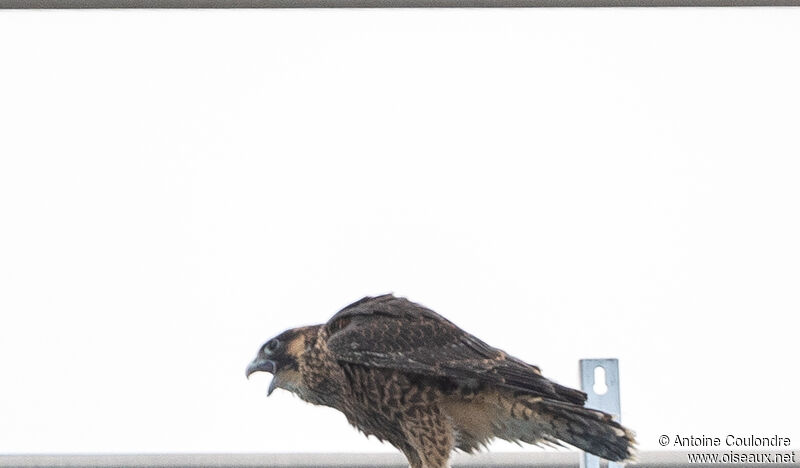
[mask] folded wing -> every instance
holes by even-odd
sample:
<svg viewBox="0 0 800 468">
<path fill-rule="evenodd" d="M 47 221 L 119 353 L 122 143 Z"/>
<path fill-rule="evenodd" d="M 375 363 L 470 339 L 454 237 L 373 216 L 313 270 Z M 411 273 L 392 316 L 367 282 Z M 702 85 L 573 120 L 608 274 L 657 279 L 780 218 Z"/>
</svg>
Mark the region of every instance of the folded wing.
<svg viewBox="0 0 800 468">
<path fill-rule="evenodd" d="M 326 325 L 329 336 L 327 343 L 329 349 L 339 361 L 371 367 L 393 369 L 426 376 L 447 379 L 456 384 L 490 384 L 535 396 L 582 405 L 587 396 L 582 392 L 559 385 L 541 376 L 539 369 L 490 346 L 429 309 L 402 298 L 391 295 L 365 298 L 342 309 Z"/>
</svg>

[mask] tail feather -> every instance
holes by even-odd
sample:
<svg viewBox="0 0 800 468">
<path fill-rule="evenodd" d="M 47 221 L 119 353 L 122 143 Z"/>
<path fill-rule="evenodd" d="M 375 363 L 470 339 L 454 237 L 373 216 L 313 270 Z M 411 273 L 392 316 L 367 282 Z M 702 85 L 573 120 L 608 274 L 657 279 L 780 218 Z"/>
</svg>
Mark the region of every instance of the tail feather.
<svg viewBox="0 0 800 468">
<path fill-rule="evenodd" d="M 545 399 L 538 402 L 536 411 L 542 417 L 544 425 L 548 434 L 569 444 L 605 459 L 613 461 L 629 460 L 634 456 L 635 448 L 635 434 L 612 419 L 611 415 L 603 412 L 567 403 L 554 401 Z"/>
<path fill-rule="evenodd" d="M 631 460 L 634 456 L 635 434 L 612 419 L 612 415 L 576 404 L 518 393 L 505 392 L 498 394 L 497 416 L 492 421 L 492 436 L 515 442 L 523 442 L 538 445 L 559 445 L 563 442 L 608 460 L 617 461 Z"/>
</svg>

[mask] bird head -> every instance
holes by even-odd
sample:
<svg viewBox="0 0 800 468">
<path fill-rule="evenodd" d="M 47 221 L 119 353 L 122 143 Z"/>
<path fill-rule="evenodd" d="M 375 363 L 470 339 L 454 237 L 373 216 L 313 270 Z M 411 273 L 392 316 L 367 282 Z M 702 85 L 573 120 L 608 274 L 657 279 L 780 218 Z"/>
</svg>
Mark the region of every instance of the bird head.
<svg viewBox="0 0 800 468">
<path fill-rule="evenodd" d="M 299 362 L 302 358 L 312 338 L 317 327 L 302 327 L 288 330 L 267 341 L 259 350 L 256 356 L 247 367 L 246 373 L 247 378 L 255 372 L 267 372 L 273 374 L 273 378 L 267 393 L 269 396 L 278 387 L 296 393 L 301 390 L 302 382 L 302 377 L 299 370 Z"/>
</svg>

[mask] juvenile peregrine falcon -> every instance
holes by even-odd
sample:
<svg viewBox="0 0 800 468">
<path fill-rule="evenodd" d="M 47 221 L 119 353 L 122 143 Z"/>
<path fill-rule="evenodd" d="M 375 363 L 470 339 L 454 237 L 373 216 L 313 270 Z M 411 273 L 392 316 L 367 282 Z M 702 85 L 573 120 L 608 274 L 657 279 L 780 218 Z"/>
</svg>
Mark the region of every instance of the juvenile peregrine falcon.
<svg viewBox="0 0 800 468">
<path fill-rule="evenodd" d="M 583 392 L 562 386 L 542 376 L 539 369 L 490 346 L 429 309 L 393 295 L 364 298 L 342 309 L 325 324 L 290 329 L 267 341 L 247 368 L 246 375 L 261 371 L 274 374 L 267 395 L 280 388 L 293 392 L 307 402 L 332 407 L 344 413 L 350 423 L 364 433 L 390 443 L 404 453 L 412 468 L 446 468 L 453 448 L 472 453 L 495 438 L 535 444 L 564 442 L 609 460 L 622 461 L 633 454 L 634 434 L 605 413 L 583 407 L 587 396 Z"/>
</svg>

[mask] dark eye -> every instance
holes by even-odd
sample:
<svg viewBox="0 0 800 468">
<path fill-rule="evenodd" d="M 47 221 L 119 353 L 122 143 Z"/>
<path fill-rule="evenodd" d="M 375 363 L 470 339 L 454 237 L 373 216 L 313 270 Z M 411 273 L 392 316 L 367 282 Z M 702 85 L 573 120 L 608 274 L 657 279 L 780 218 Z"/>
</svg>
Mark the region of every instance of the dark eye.
<svg viewBox="0 0 800 468">
<path fill-rule="evenodd" d="M 265 348 L 266 350 L 271 352 L 276 350 L 277 349 L 279 345 L 279 341 L 276 339 L 272 339 L 266 343 Z"/>
</svg>

